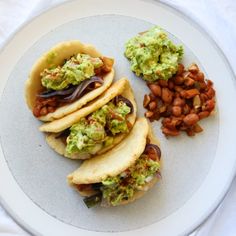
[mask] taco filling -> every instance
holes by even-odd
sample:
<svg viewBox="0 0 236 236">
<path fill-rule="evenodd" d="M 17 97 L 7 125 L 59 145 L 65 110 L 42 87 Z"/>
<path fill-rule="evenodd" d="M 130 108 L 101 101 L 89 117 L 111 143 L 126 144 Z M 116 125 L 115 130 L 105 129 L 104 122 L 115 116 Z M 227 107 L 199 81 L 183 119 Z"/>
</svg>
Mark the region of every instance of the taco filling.
<svg viewBox="0 0 236 236">
<path fill-rule="evenodd" d="M 88 116 L 84 118 L 80 119 L 80 121 L 76 123 L 68 130 L 64 131 L 68 136 L 66 138 L 66 155 L 70 156 L 79 154 L 80 155 L 92 155 L 96 153 L 103 148 L 105 148 L 113 144 L 114 137 L 118 134 L 125 133 L 129 133 L 130 125 L 127 119 L 127 115 L 133 112 L 133 106 L 131 102 L 127 99 L 121 96 L 117 96 L 110 102 Z M 63 133 L 59 135 L 60 138 L 63 134 Z"/>
<path fill-rule="evenodd" d="M 71 103 L 81 97 L 85 94 L 99 87 L 103 84 L 103 78 L 106 74 L 112 70 L 113 63 L 114 63 L 113 59 L 105 57 L 99 57 L 95 58 L 88 55 L 79 53 L 64 62 L 64 64 L 55 67 L 49 68 L 44 69 L 40 74 L 41 80 L 41 84 L 44 89 L 37 95 L 36 102 L 33 111 L 34 116 L 38 117 L 46 115 L 51 112 L 54 112 L 57 108 L 66 104 Z"/>
<path fill-rule="evenodd" d="M 82 184 L 76 185 L 79 191 L 89 191 L 94 193 L 94 195 L 85 198 L 84 201 L 87 207 L 91 207 L 97 205 L 95 204 L 101 203 L 105 205 L 109 205 L 116 206 L 124 201 L 128 201 L 133 198 L 137 191 L 145 191 L 145 185 L 157 177 L 160 178 L 160 165 L 159 163 L 161 155 L 161 152 L 158 146 L 153 144 L 147 144 L 145 149 L 142 155 L 138 158 L 134 164 L 124 171 L 118 175 L 113 177 L 108 177 L 100 183 L 90 184 Z"/>
</svg>

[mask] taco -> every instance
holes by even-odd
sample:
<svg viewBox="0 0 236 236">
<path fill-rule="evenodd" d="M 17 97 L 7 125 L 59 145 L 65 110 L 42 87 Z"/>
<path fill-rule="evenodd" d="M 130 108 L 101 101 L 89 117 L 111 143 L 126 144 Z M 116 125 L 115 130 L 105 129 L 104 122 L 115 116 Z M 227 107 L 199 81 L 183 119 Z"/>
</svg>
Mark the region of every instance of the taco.
<svg viewBox="0 0 236 236">
<path fill-rule="evenodd" d="M 105 152 L 113 147 L 121 141 L 130 131 L 135 122 L 136 116 L 136 101 L 135 103 L 133 92 L 127 79 L 124 78 L 114 83 L 103 95 L 85 107 L 58 120 L 43 124 L 40 128 L 40 131 L 48 132 L 46 139 L 47 143 L 58 153 L 72 159 L 87 159 L 96 154 L 99 154 Z"/>
<path fill-rule="evenodd" d="M 82 196 L 85 196 L 84 201 L 89 208 L 97 204 L 104 206 L 116 206 L 130 203 L 142 196 L 155 184 L 160 177 L 160 164 L 161 152 L 159 146 L 159 142 L 155 139 L 148 122 L 145 118 L 139 118 L 136 122 L 130 134 L 119 144 L 111 150 L 104 154 L 95 157 L 89 160 L 84 161 L 78 169 L 71 174 L 67 176 L 68 183 L 73 187 L 77 189 Z"/>
<path fill-rule="evenodd" d="M 89 102 L 97 97 L 110 87 L 114 77 L 114 71 L 113 66 L 114 60 L 111 58 L 105 57 L 95 49 L 92 45 L 84 44 L 77 40 L 59 43 L 47 52 L 35 63 L 25 84 L 25 98 L 28 106 L 32 111 L 35 117 L 43 121 L 50 121 L 58 119 L 79 109 Z"/>
</svg>

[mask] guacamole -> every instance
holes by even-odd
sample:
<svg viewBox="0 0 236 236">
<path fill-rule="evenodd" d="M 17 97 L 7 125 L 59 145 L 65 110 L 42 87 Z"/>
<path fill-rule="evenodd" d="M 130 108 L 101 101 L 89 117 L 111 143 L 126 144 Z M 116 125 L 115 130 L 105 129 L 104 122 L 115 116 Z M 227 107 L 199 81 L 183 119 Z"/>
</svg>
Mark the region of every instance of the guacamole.
<svg viewBox="0 0 236 236">
<path fill-rule="evenodd" d="M 171 40 L 167 36 L 160 27 L 156 26 L 145 32 L 128 40 L 125 46 L 125 56 L 130 60 L 131 64 L 131 69 L 137 76 L 141 76 L 144 80 L 152 82 L 161 79 L 167 80 L 171 77 L 177 72 L 178 64 L 182 58 L 183 54 L 183 47 L 181 46 L 174 45 Z"/>
<path fill-rule="evenodd" d="M 61 66 L 58 66 L 54 68 L 44 69 L 41 73 L 41 82 L 44 87 L 48 89 L 57 90 L 61 90 L 66 88 L 70 85 L 77 85 L 81 83 L 83 81 L 90 78 L 90 77 L 95 75 L 95 74 L 94 70 L 102 66 L 103 65 L 103 61 L 99 58 L 93 58 L 88 55 L 84 54 L 76 54 L 78 55 L 72 57 L 68 60 Z"/>
<path fill-rule="evenodd" d="M 136 191 L 141 189 L 146 183 L 152 180 L 158 170 L 159 170 L 160 166 L 158 162 L 151 159 L 146 155 L 142 154 L 135 164 L 119 175 L 114 177 L 109 177 L 102 181 L 102 185 L 101 189 L 104 200 L 105 198 L 111 205 L 116 206 L 122 201 L 131 199 Z"/>
<path fill-rule="evenodd" d="M 114 103 L 110 102 L 99 109 L 86 118 L 82 118 L 79 122 L 73 125 L 70 129 L 70 134 L 67 138 L 67 142 L 66 151 L 69 155 L 77 153 L 83 153 L 94 154 L 104 147 L 112 145 L 114 137 L 116 134 L 128 132 L 128 128 L 126 119 L 126 115 L 130 113 L 131 109 L 124 102 L 120 101 L 115 105 Z"/>
</svg>

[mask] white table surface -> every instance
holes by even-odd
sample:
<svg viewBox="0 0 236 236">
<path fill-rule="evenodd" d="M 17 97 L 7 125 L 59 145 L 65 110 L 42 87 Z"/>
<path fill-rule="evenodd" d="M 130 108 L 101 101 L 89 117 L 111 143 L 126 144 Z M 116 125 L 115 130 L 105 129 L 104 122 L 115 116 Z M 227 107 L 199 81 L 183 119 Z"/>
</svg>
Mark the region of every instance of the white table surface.
<svg viewBox="0 0 236 236">
<path fill-rule="evenodd" d="M 236 0 L 170 0 L 162 1 L 166 2 L 184 12 L 195 20 L 206 29 L 215 40 L 224 52 L 230 62 L 235 74 L 236 74 Z M 0 47 L 11 34 L 22 24 L 27 20 L 53 5 L 64 1 L 66 0 L 0 0 Z M 196 236 L 236 236 L 236 179 L 234 179 L 230 189 L 224 200 L 218 208 L 194 234 Z M 0 236 L 29 235 L 16 224 L 0 205 Z"/>
</svg>

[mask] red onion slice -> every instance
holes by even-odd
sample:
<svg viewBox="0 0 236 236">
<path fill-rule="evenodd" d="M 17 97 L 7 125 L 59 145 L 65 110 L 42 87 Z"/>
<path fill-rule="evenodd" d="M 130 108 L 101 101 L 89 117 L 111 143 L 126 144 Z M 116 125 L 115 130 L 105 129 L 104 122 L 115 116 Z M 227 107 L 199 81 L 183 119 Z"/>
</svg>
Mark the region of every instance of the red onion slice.
<svg viewBox="0 0 236 236">
<path fill-rule="evenodd" d="M 64 103 L 72 102 L 81 97 L 83 93 L 85 90 L 86 89 L 93 83 L 97 82 L 98 83 L 103 84 L 104 81 L 100 77 L 96 76 L 92 76 L 89 80 L 86 80 L 82 82 L 82 83 L 78 85 L 76 89 L 74 90 L 72 94 L 66 97 L 60 99 L 61 102 L 66 102 Z"/>
<path fill-rule="evenodd" d="M 115 97 L 115 104 L 117 105 L 118 102 L 121 101 L 125 103 L 128 107 L 130 107 L 131 110 L 130 113 L 133 113 L 133 109 L 134 110 L 132 102 L 130 101 L 126 98 L 120 95 L 119 95 Z"/>
<path fill-rule="evenodd" d="M 151 149 L 155 151 L 160 161 L 161 157 L 161 151 L 159 147 L 157 145 L 153 144 L 147 144 L 145 148 L 144 152 L 147 152 Z"/>
<path fill-rule="evenodd" d="M 37 95 L 38 97 L 45 98 L 49 98 L 55 96 L 63 96 L 68 95 L 72 93 L 73 93 L 77 86 L 75 86 L 62 90 L 57 90 L 59 91 L 53 90 L 48 90 Z"/>
</svg>

